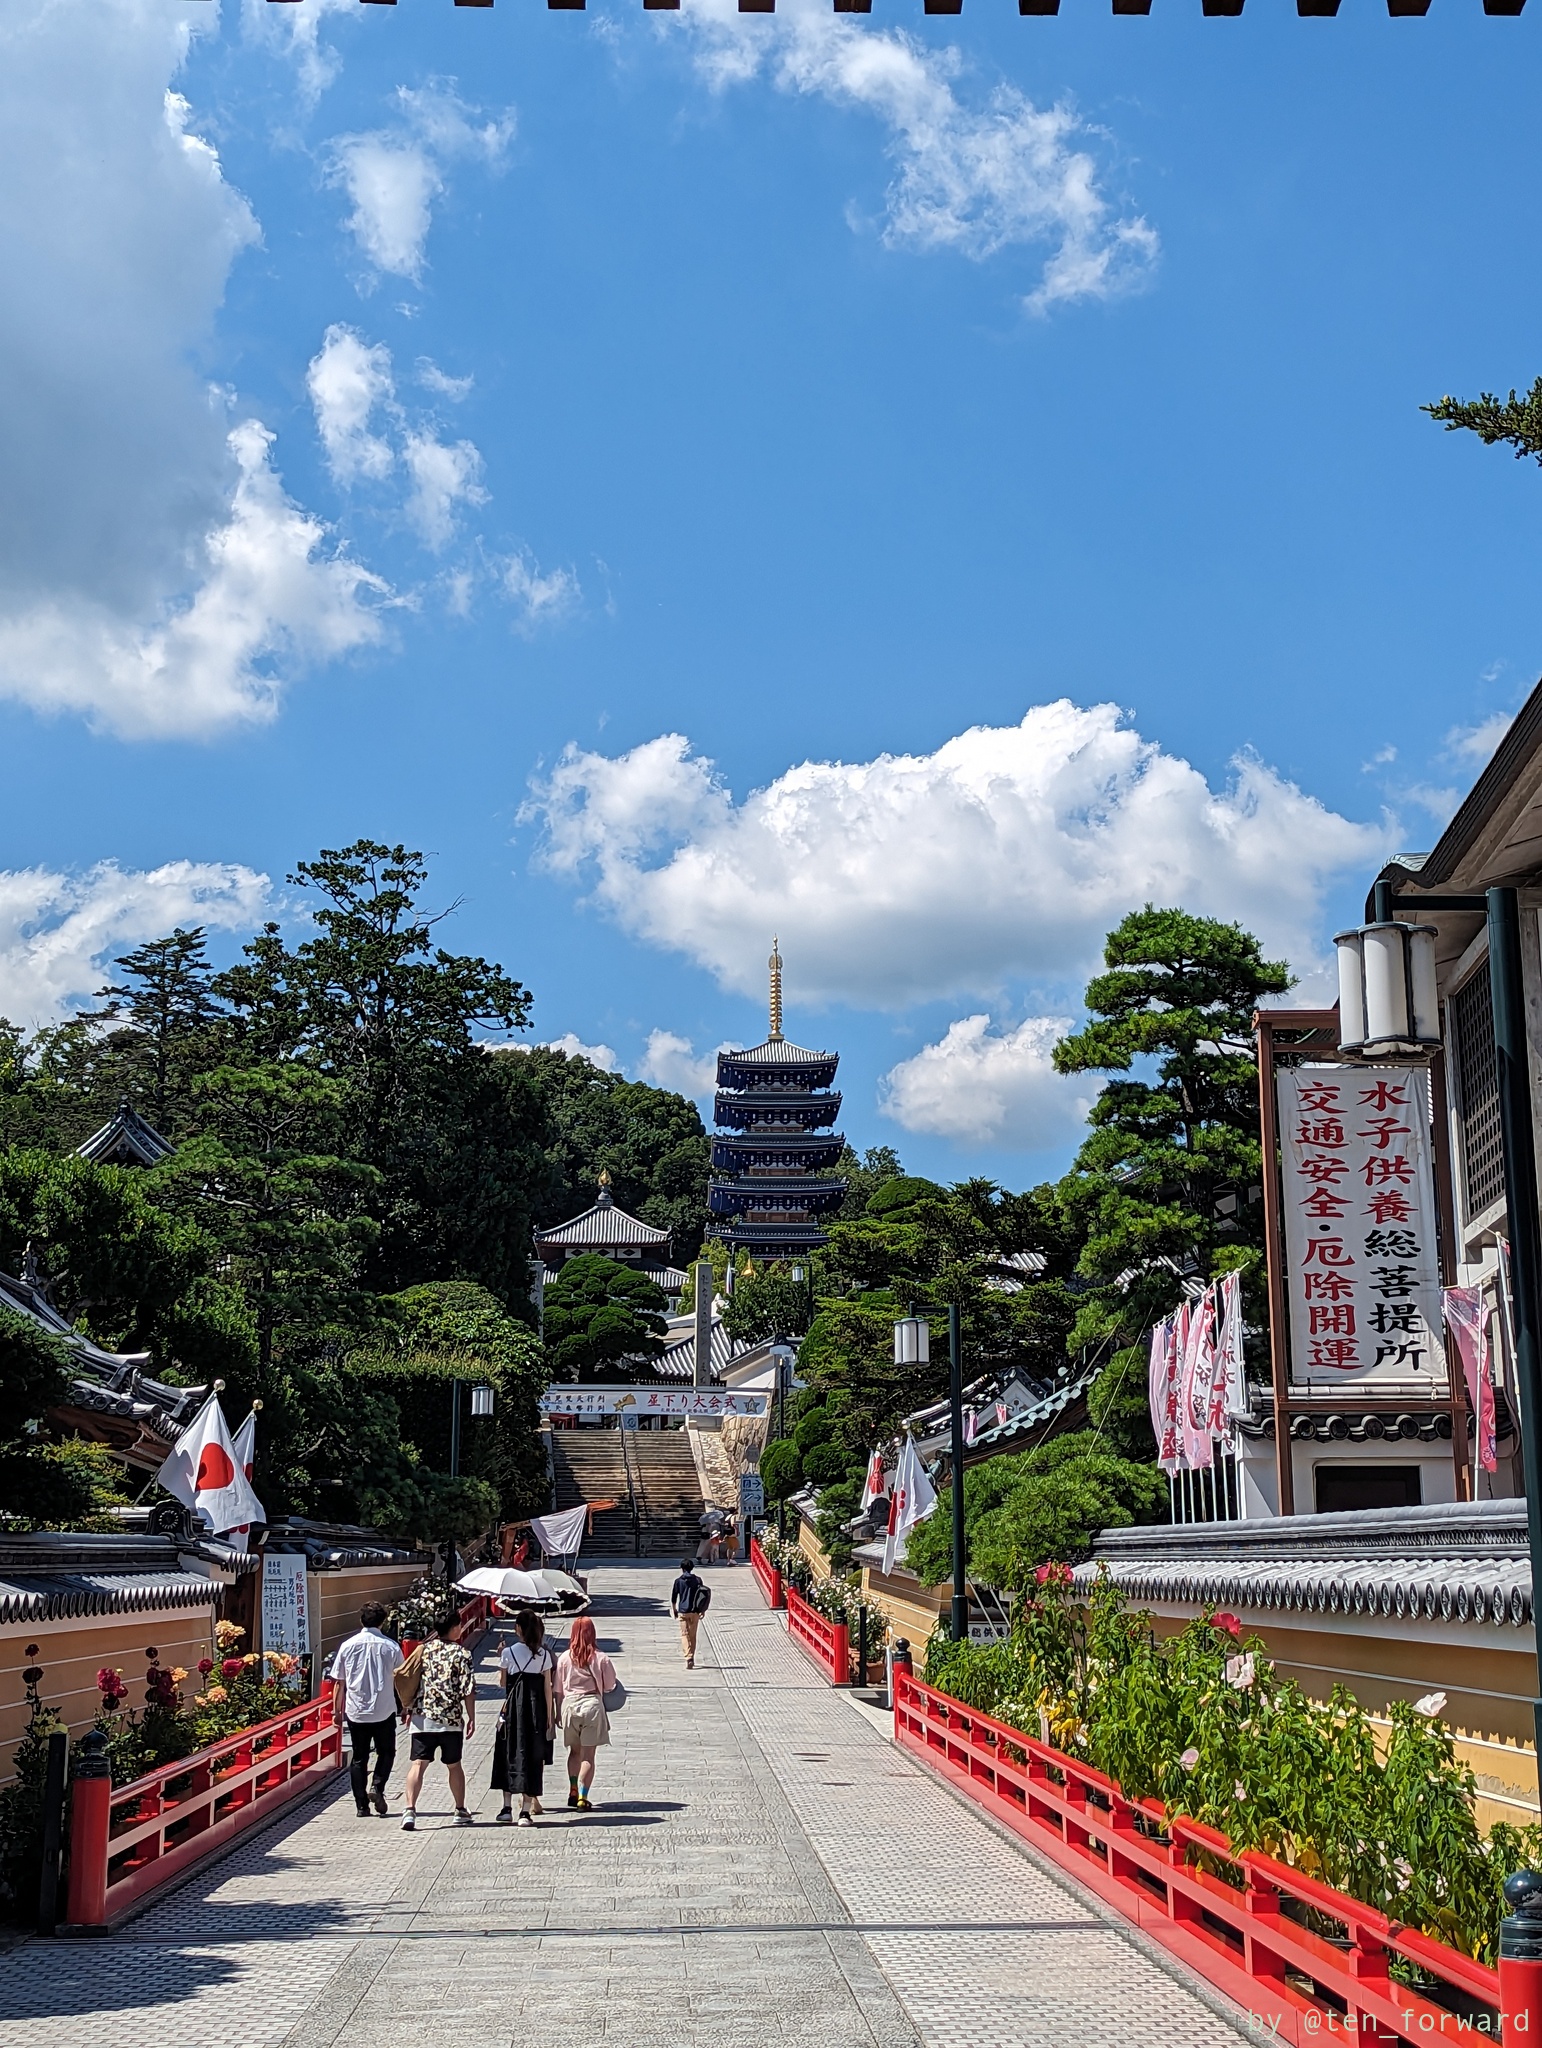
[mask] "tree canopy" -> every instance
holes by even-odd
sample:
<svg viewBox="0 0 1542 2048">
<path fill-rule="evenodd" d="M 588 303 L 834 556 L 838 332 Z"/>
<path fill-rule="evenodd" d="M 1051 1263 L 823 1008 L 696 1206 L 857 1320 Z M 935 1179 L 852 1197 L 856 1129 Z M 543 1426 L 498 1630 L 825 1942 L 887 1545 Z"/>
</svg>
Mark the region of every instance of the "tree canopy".
<svg viewBox="0 0 1542 2048">
<path fill-rule="evenodd" d="M 1450 431 L 1472 430 L 1485 445 L 1507 444 L 1513 447 L 1517 461 L 1530 455 L 1542 464 L 1542 376 L 1523 397 L 1512 388 L 1506 400 L 1484 391 L 1477 400 L 1459 400 L 1449 395 L 1421 409 Z"/>
</svg>

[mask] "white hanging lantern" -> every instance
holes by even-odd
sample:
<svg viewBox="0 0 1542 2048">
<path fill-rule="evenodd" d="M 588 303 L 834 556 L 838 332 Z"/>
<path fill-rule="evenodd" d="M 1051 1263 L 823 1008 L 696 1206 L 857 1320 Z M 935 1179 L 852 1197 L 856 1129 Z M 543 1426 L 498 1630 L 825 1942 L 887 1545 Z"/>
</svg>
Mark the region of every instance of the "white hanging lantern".
<svg viewBox="0 0 1542 2048">
<path fill-rule="evenodd" d="M 1339 973 L 1340 1050 L 1372 1057 L 1415 1054 L 1439 1048 L 1441 1039 L 1435 958 L 1436 926 L 1390 922 L 1374 924 L 1335 935 Z"/>
<path fill-rule="evenodd" d="M 912 1315 L 896 1321 L 894 1327 L 894 1361 L 898 1366 L 929 1363 L 929 1328 L 925 1320 Z"/>
<path fill-rule="evenodd" d="M 471 1413 L 473 1417 L 484 1417 L 492 1415 L 494 1408 L 495 1389 L 490 1384 L 476 1383 L 471 1387 Z"/>
</svg>

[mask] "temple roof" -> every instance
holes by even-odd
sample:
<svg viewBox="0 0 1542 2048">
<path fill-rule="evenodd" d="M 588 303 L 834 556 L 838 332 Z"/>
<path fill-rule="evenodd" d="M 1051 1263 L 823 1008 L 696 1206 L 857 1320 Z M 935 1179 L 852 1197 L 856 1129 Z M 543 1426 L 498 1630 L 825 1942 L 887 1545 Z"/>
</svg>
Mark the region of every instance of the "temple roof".
<svg viewBox="0 0 1542 2048">
<path fill-rule="evenodd" d="M 727 1065 L 742 1065 L 762 1067 L 791 1067 L 829 1064 L 838 1060 L 839 1054 L 802 1048 L 779 1036 L 768 1039 L 756 1047 L 742 1050 L 726 1050 L 718 1054 L 719 1073 Z"/>
<path fill-rule="evenodd" d="M 625 1247 L 653 1249 L 670 1245 L 671 1232 L 647 1224 L 616 1207 L 610 1194 L 607 1175 L 602 1181 L 598 1200 L 590 1209 L 564 1223 L 534 1234 L 536 1246 L 542 1250 Z"/>
<path fill-rule="evenodd" d="M 98 1164 L 154 1166 L 172 1154 L 177 1148 L 134 1111 L 125 1098 L 111 1119 L 76 1148 L 76 1156 Z"/>
</svg>

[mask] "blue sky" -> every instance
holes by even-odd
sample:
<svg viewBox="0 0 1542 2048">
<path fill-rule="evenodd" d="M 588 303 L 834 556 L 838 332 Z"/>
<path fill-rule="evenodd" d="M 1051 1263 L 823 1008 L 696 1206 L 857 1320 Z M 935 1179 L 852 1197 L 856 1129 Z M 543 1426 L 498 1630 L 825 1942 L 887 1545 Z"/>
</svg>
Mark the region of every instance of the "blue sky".
<svg viewBox="0 0 1542 2048">
<path fill-rule="evenodd" d="M 16 0 L 0 36 L 0 676 L 0 1012 L 41 1018 L 88 996 L 113 950 L 198 916 L 235 942 L 306 853 L 365 833 L 429 848 L 460 945 L 498 957 L 536 992 L 536 1036 L 602 1047 L 629 1072 L 691 1087 L 715 1045 L 759 1036 L 770 931 L 787 957 L 789 1032 L 843 1051 L 847 1133 L 945 1177 L 983 1170 L 1017 1186 L 1056 1168 L 1074 1140 L 1079 1099 L 1046 1061 L 1109 922 L 1148 897 L 1249 921 L 1310 978 L 1385 848 L 1426 846 L 1542 666 L 1536 595 L 1542 476 L 1421 417 L 1425 400 L 1530 382 L 1542 367 L 1536 211 L 1537 26 L 1437 0 L 1428 19 L 1391 21 L 1364 0 L 1325 22 L 1262 4 L 1227 22 L 1163 0 L 1147 20 L 1068 0 L 1058 20 L 883 7 L 862 22 L 801 5 L 745 19 L 713 0 L 672 17 L 607 3 L 579 12 L 160 0 Z"/>
</svg>

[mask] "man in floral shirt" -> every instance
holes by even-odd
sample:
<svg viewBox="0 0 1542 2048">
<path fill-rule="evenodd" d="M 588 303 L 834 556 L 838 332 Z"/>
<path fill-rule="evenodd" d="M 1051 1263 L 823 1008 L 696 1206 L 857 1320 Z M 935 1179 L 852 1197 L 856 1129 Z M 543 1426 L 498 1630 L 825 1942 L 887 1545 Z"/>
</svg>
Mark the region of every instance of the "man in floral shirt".
<svg viewBox="0 0 1542 2048">
<path fill-rule="evenodd" d="M 472 1661 L 468 1650 L 448 1639 L 452 1623 L 445 1621 L 422 1646 L 421 1684 L 411 1715 L 411 1756 L 405 1789 L 404 1831 L 414 1831 L 417 1798 L 428 1763 L 438 1755 L 445 1763 L 458 1824 L 470 1825 L 473 1819 L 465 1804 L 465 1779 L 462 1761 L 463 1742 L 475 1728 L 475 1697 Z"/>
</svg>

